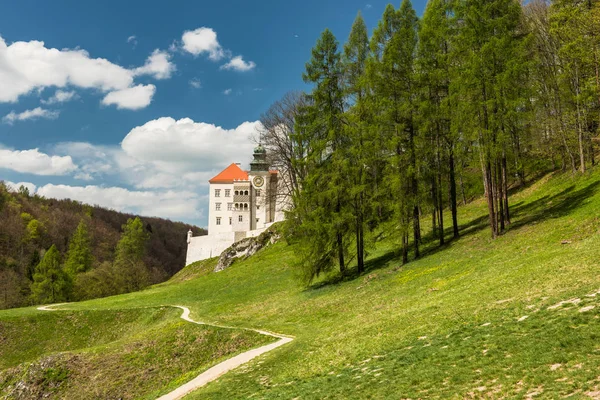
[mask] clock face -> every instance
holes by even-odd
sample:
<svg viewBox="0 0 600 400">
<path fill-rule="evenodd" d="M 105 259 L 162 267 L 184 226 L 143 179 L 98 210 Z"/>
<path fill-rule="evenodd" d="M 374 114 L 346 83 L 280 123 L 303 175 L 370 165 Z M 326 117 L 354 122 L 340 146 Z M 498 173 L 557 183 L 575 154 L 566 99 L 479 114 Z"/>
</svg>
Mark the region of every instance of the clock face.
<svg viewBox="0 0 600 400">
<path fill-rule="evenodd" d="M 264 181 L 263 177 L 260 176 L 256 176 L 253 180 L 254 185 L 257 187 L 261 187 L 263 185 Z"/>
</svg>

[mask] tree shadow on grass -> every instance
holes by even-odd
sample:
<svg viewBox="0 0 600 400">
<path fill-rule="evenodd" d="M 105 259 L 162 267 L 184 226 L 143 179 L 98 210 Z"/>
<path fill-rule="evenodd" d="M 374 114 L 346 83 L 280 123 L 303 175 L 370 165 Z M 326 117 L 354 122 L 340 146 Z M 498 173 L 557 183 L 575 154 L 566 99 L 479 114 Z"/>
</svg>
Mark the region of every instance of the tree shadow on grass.
<svg viewBox="0 0 600 400">
<path fill-rule="evenodd" d="M 600 181 L 596 181 L 576 191 L 574 184 L 554 195 L 546 195 L 534 201 L 526 203 L 522 200 L 510 206 L 512 222 L 508 230 L 519 229 L 527 225 L 550 219 L 558 218 L 568 215 L 581 206 L 583 202 L 598 192 Z M 393 263 L 401 264 L 402 253 L 398 247 L 383 254 L 365 261 L 365 273 L 359 274 L 356 265 L 349 267 L 345 274 L 337 274 L 308 286 L 305 290 L 316 290 L 326 286 L 335 285 L 354 280 L 362 275 L 370 273 L 388 267 Z M 439 239 L 433 232 L 429 232 L 422 237 L 424 245 L 419 259 L 433 255 L 440 251 L 447 249 L 456 239 L 452 238 L 452 227 L 445 228 L 445 245 L 439 245 L 433 244 Z M 467 223 L 459 226 L 460 239 L 489 228 L 489 216 L 485 214 L 471 220 Z M 410 247 L 412 256 L 414 246 L 411 241 Z M 413 261 L 412 257 L 408 258 Z"/>
<path fill-rule="evenodd" d="M 596 181 L 578 190 L 575 190 L 575 185 L 570 186 L 559 193 L 552 196 L 544 196 L 532 202 L 525 204 L 521 202 L 511 208 L 513 220 L 510 226 L 511 230 L 521 228 L 526 225 L 552 219 L 563 217 L 570 214 L 584 203 L 588 199 L 597 193 L 600 185 L 600 181 Z"/>
</svg>

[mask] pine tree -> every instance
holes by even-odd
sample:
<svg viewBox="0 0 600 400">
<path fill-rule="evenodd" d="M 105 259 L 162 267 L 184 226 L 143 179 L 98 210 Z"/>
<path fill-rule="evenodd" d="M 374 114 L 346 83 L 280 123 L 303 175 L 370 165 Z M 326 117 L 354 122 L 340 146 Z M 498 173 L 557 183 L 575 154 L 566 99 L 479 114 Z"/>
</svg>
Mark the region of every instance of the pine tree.
<svg viewBox="0 0 600 400">
<path fill-rule="evenodd" d="M 85 272 L 92 268 L 93 256 L 91 252 L 90 238 L 87 229 L 87 225 L 85 221 L 81 220 L 77 228 L 70 241 L 65 263 L 65 271 L 73 276 L 78 273 Z"/>
<path fill-rule="evenodd" d="M 31 286 L 32 298 L 35 303 L 53 303 L 68 300 L 70 293 L 72 284 L 70 278 L 61 265 L 61 255 L 54 244 L 45 254 L 41 261 L 37 266 L 33 277 L 34 281 Z"/>
<path fill-rule="evenodd" d="M 346 116 L 346 131 L 350 141 L 348 151 L 348 176 L 352 185 L 350 193 L 354 218 L 356 254 L 358 272 L 363 273 L 365 266 L 365 242 L 364 237 L 366 224 L 370 219 L 369 212 L 372 206 L 373 190 L 374 185 L 369 173 L 373 165 L 374 150 L 372 136 L 370 135 L 369 124 L 373 119 L 368 104 L 365 70 L 369 53 L 369 42 L 366 24 L 359 12 L 354 22 L 347 42 L 344 47 L 343 61 L 345 82 L 345 93 L 352 105 Z"/>
<path fill-rule="evenodd" d="M 579 156 L 579 170 L 583 173 L 586 169 L 586 158 L 594 161 L 592 143 L 593 125 L 590 121 L 597 120 L 597 112 L 600 108 L 600 85 L 598 53 L 598 31 L 600 25 L 595 17 L 599 12 L 600 4 L 587 0 L 555 0 L 550 8 L 549 20 L 550 26 L 550 33 L 556 40 L 559 47 L 555 56 L 558 61 L 558 83 L 561 90 L 560 95 L 568 107 L 563 109 L 564 119 L 573 129 L 576 133 Z M 587 150 L 592 150 L 590 155 L 586 157 Z"/>
<path fill-rule="evenodd" d="M 515 79 L 515 67 L 524 63 L 523 45 L 525 36 L 521 28 L 521 6 L 517 0 L 463 0 L 456 9 L 457 17 L 460 21 L 460 28 L 456 42 L 455 56 L 459 66 L 457 83 L 460 90 L 460 111 L 464 113 L 463 120 L 471 125 L 462 127 L 474 133 L 472 139 L 477 142 L 487 203 L 491 233 L 494 239 L 505 227 L 505 223 L 509 222 L 508 203 L 508 190 L 507 154 L 510 142 L 509 125 L 517 126 L 520 115 L 518 107 L 520 92 L 514 88 L 519 83 Z"/>
<path fill-rule="evenodd" d="M 418 63 L 419 67 L 422 99 L 420 106 L 420 121 L 421 127 L 427 138 L 428 145 L 425 151 L 428 157 L 427 167 L 431 182 L 431 188 L 434 232 L 437 228 L 440 244 L 444 244 L 444 221 L 443 217 L 444 203 L 444 186 L 448 181 L 449 191 L 449 202 L 452 215 L 453 231 L 453 238 L 459 237 L 457 214 L 457 196 L 455 172 L 455 151 L 456 135 L 452 131 L 452 96 L 450 92 L 451 84 L 452 66 L 450 56 L 453 36 L 454 34 L 451 3 L 449 0 L 431 0 L 427 5 L 422 21 L 419 34 Z"/>
<path fill-rule="evenodd" d="M 128 219 L 127 224 L 123 226 L 123 231 L 115 252 L 115 260 L 113 265 L 116 281 L 117 279 L 120 292 L 129 292 L 142 289 L 149 284 L 149 273 L 143 261 L 149 236 L 141 219 L 137 217 L 134 219 Z"/>
<path fill-rule="evenodd" d="M 408 262 L 408 246 L 409 228 L 412 220 L 414 252 L 415 257 L 419 257 L 419 243 L 420 239 L 418 168 L 417 155 L 418 130 L 416 124 L 416 114 L 418 90 L 415 71 L 415 60 L 417 40 L 418 19 L 410 1 L 403 0 L 400 9 L 395 11 L 391 5 L 387 6 L 380 22 L 373 35 L 370 45 L 374 60 L 370 63 L 369 72 L 378 106 L 379 129 L 386 139 L 385 148 L 390 150 L 387 154 L 393 153 L 388 164 L 389 168 L 386 179 L 390 186 L 389 191 L 394 194 L 394 203 L 398 209 L 402 239 L 403 262 Z"/>
<path fill-rule="evenodd" d="M 343 70 L 337 40 L 327 28 L 321 35 L 312 51 L 312 56 L 303 75 L 304 81 L 314 85 L 313 89 L 307 97 L 307 103 L 298 119 L 296 131 L 308 140 L 306 155 L 301 162 L 306 175 L 300 185 L 302 192 L 294 199 L 295 209 L 290 215 L 290 228 L 304 247 L 304 258 L 302 263 L 306 281 L 331 268 L 335 258 L 341 272 L 346 270 L 345 255 L 348 244 L 346 238 L 352 218 L 348 211 L 349 198 L 347 176 L 348 166 L 347 153 L 349 142 L 344 130 L 343 121 L 344 110 L 343 83 Z"/>
</svg>

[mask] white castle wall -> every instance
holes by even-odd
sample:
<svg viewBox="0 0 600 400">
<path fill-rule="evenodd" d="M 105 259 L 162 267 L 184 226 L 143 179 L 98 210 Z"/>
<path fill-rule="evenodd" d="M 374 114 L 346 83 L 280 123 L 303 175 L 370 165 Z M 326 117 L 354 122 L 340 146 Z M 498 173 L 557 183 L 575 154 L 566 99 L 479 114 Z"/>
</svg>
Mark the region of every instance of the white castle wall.
<svg viewBox="0 0 600 400">
<path fill-rule="evenodd" d="M 188 236 L 188 245 L 186 257 L 186 266 L 194 262 L 214 257 L 218 257 L 222 252 L 234 243 L 234 232 L 223 232 L 210 235 L 192 237 Z"/>
<path fill-rule="evenodd" d="M 188 245 L 186 257 L 186 266 L 197 261 L 220 256 L 220 254 L 235 242 L 235 232 L 226 232 L 203 236 L 191 237 L 191 231 L 188 235 Z M 269 227 L 273 224 L 271 222 L 264 227 L 259 229 L 243 232 L 237 232 L 239 240 L 250 237 L 257 237 Z M 244 234 L 246 236 L 240 236 Z"/>
</svg>

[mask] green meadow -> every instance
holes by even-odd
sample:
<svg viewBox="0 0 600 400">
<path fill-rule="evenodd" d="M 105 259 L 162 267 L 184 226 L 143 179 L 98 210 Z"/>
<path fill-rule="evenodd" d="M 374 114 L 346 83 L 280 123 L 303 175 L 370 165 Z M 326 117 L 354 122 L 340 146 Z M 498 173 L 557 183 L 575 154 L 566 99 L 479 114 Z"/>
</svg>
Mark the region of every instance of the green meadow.
<svg viewBox="0 0 600 400">
<path fill-rule="evenodd" d="M 422 257 L 402 266 L 400 244 L 392 225 L 383 229 L 367 260 L 367 271 L 359 276 L 325 275 L 307 287 L 300 283 L 294 265 L 298 249 L 281 241 L 217 274 L 211 272 L 215 259 L 188 266 L 168 282 L 140 292 L 61 306 L 66 311 L 44 312 L 31 308 L 0 311 L 0 393 L 8 397 L 19 379 L 59 398 L 114 398 L 118 392 L 123 398 L 150 398 L 165 393 L 228 356 L 273 340 L 249 331 L 198 326 L 178 319 L 180 312 L 165 305 L 188 305 L 195 320 L 243 328 L 256 328 L 294 336 L 295 340 L 258 358 L 189 395 L 189 399 L 284 399 L 491 398 L 600 398 L 600 275 L 600 172 L 593 171 L 581 176 L 549 174 L 511 195 L 512 223 L 505 234 L 494 240 L 490 239 L 485 201 L 479 199 L 459 209 L 460 237 L 440 248 L 426 227 Z"/>
</svg>

